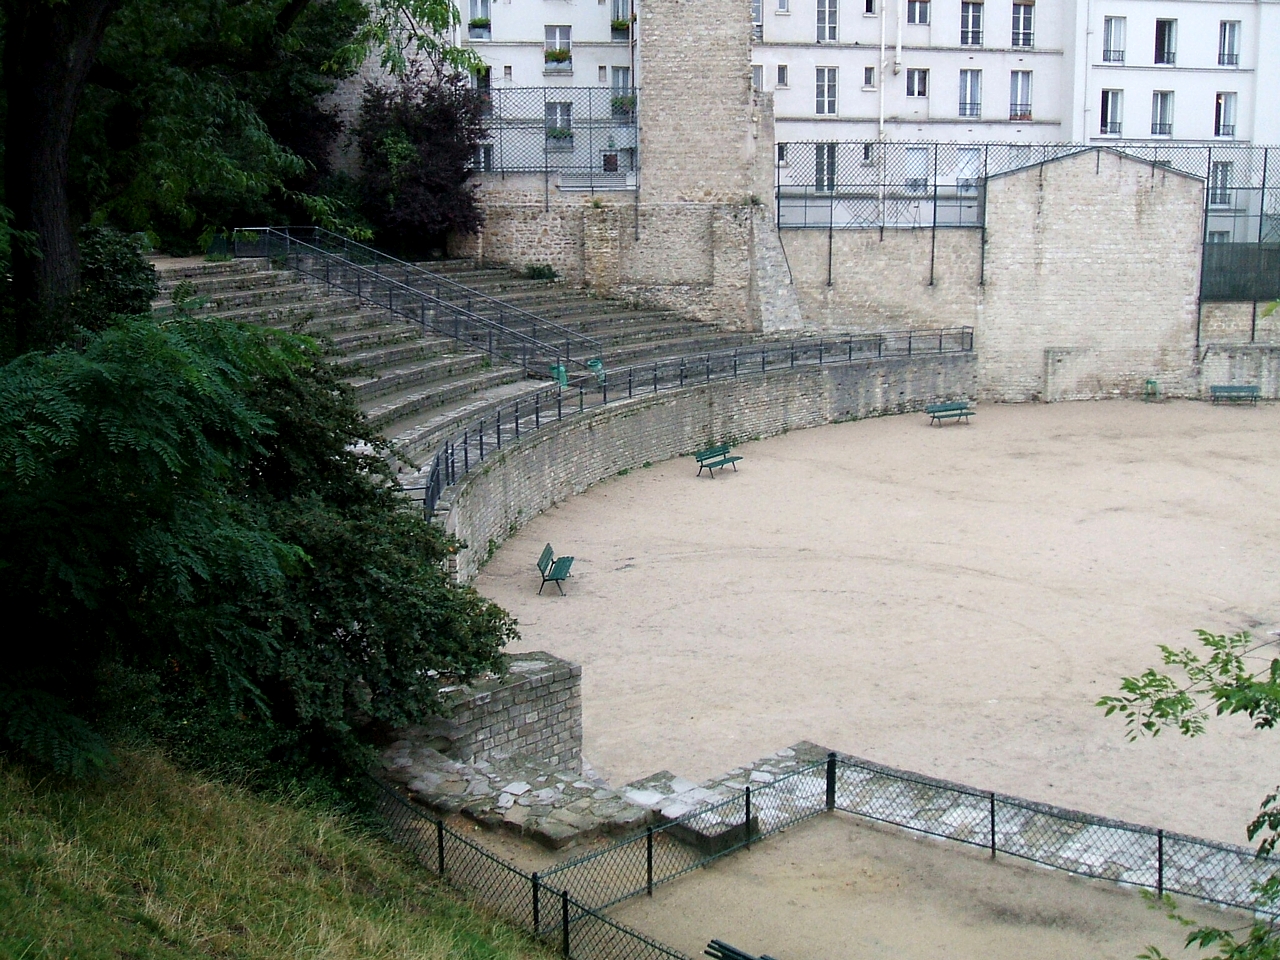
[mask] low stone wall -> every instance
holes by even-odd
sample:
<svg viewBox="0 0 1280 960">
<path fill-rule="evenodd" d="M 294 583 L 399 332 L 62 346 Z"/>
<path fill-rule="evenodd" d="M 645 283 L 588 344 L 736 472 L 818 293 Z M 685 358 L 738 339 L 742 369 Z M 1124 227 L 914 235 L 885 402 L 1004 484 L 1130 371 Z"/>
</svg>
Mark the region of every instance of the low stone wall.
<svg viewBox="0 0 1280 960">
<path fill-rule="evenodd" d="M 507 672 L 500 677 L 442 690 L 443 714 L 429 723 L 396 731 L 397 739 L 415 742 L 459 761 L 503 759 L 517 755 L 537 759 L 557 768 L 576 771 L 581 767 L 582 724 L 581 697 L 581 667 L 544 652 L 521 653 L 509 663 Z"/>
<path fill-rule="evenodd" d="M 1266 344 L 1210 343 L 1203 348 L 1199 381 L 1200 397 L 1210 399 L 1210 387 L 1214 385 L 1258 385 L 1263 399 L 1280 399 L 1280 344 Z"/>
<path fill-rule="evenodd" d="M 974 353 L 899 358 L 778 371 L 709 383 L 612 403 L 594 412 L 551 424 L 485 460 L 449 494 L 445 528 L 468 545 L 457 556 L 458 577 L 468 579 L 476 573 L 489 551 L 531 518 L 557 503 L 620 471 L 686 454 L 718 442 L 739 443 L 821 424 L 916 410 L 931 399 L 973 395 L 977 387 Z"/>
</svg>

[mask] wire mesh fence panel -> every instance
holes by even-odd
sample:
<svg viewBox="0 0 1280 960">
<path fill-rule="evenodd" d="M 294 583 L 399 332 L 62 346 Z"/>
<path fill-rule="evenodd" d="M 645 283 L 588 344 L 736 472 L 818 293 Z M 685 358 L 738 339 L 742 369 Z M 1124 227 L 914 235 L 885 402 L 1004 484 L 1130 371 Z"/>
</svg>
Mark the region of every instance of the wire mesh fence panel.
<svg viewBox="0 0 1280 960">
<path fill-rule="evenodd" d="M 1049 811 L 1000 797 L 996 799 L 997 849 L 1001 852 L 1082 875 L 1154 888 L 1158 886 L 1159 842 L 1157 831 L 1123 827 L 1085 817 L 1073 818 L 1064 811 Z"/>
<path fill-rule="evenodd" d="M 508 919 L 531 928 L 533 917 L 533 897 L 531 877 L 509 866 L 482 848 L 447 829 L 444 833 L 444 878 L 453 885 L 466 890 L 473 897 Z"/>
<path fill-rule="evenodd" d="M 905 778 L 841 760 L 837 767 L 835 805 L 837 809 L 872 819 L 905 827 L 912 830 L 980 846 L 990 846 L 990 800 L 988 795 L 961 791 L 936 783 Z"/>
<path fill-rule="evenodd" d="M 574 897 L 593 909 L 601 909 L 646 890 L 649 882 L 649 841 L 646 834 L 639 834 L 613 844 L 596 853 L 550 869 L 543 876 L 545 882 L 559 888 L 568 889 Z M 655 842 L 653 862 L 656 869 L 660 869 L 663 864 Z"/>
<path fill-rule="evenodd" d="M 1163 861 L 1161 879 L 1164 891 L 1189 896 L 1227 906 L 1256 909 L 1255 887 L 1280 871 L 1280 859 L 1273 857 L 1259 858 L 1250 850 L 1173 834 L 1165 834 L 1162 838 Z M 1280 912 L 1280 907 L 1267 907 L 1264 912 L 1273 916 Z"/>
<path fill-rule="evenodd" d="M 567 950 L 563 951 L 566 956 L 580 960 L 664 960 L 671 958 L 687 960 L 685 955 L 595 911 L 588 910 L 571 901 L 569 923 L 567 929 Z"/>
</svg>

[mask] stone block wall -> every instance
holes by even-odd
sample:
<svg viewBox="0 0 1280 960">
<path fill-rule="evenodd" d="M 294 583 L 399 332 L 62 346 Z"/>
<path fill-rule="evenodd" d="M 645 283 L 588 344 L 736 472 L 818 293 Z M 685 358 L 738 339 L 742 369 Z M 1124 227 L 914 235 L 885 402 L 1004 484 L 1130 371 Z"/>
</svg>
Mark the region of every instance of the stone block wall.
<svg viewBox="0 0 1280 960">
<path fill-rule="evenodd" d="M 1200 372 L 1199 389 L 1201 398 L 1209 399 L 1211 385 L 1258 385 L 1264 399 L 1280 399 L 1280 344 L 1243 344 L 1211 344 L 1205 347 Z"/>
<path fill-rule="evenodd" d="M 457 557 L 457 574 L 466 580 L 476 573 L 491 543 L 498 544 L 526 521 L 553 505 L 616 473 L 691 452 L 717 442 L 741 442 L 825 423 L 914 410 L 933 399 L 974 395 L 977 365 L 974 354 L 951 354 L 784 370 L 721 381 L 614 402 L 603 408 L 550 425 L 486 460 L 451 492 L 444 526 L 468 545 Z"/>
<path fill-rule="evenodd" d="M 444 714 L 429 731 L 413 731 L 417 738 L 436 738 L 442 752 L 459 760 L 500 759 L 516 755 L 535 758 L 564 769 L 579 770 L 581 763 L 582 727 L 581 694 L 581 667 L 541 651 L 514 656 L 503 677 L 443 692 Z"/>
</svg>

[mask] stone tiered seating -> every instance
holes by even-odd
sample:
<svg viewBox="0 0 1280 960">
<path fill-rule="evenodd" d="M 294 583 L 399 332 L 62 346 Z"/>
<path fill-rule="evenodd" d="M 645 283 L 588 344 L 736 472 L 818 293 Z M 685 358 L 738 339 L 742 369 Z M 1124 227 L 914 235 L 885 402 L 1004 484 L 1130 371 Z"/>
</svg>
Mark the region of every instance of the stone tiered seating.
<svg viewBox="0 0 1280 960">
<path fill-rule="evenodd" d="M 528 379 L 519 367 L 494 362 L 482 351 L 424 332 L 350 296 L 326 293 L 324 287 L 287 270 L 273 270 L 267 260 L 244 259 L 211 263 L 198 258 L 156 258 L 162 288 L 155 307 L 170 308 L 174 289 L 185 280 L 203 302 L 199 313 L 295 330 L 327 340 L 339 367 L 374 426 L 396 444 L 403 469 L 412 470 L 442 442 L 494 402 L 514 400 L 548 385 L 548 380 Z M 444 261 L 424 265 L 430 270 L 599 341 L 606 371 L 663 358 L 733 347 L 750 341 L 750 335 L 722 332 L 669 311 L 645 309 L 597 297 L 556 282 L 525 279 L 506 269 L 478 269 L 469 261 Z"/>
</svg>

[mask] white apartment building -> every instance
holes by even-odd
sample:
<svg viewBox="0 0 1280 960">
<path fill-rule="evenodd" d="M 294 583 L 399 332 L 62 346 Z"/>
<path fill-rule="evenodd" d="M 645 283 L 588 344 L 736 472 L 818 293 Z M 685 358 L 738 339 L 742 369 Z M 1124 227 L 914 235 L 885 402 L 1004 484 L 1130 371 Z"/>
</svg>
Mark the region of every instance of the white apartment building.
<svg viewBox="0 0 1280 960">
<path fill-rule="evenodd" d="M 754 81 L 774 94 L 779 141 L 891 140 L 1058 142 L 1129 141 L 1280 142 L 1280 110 L 1264 93 L 1280 82 L 1280 0 L 893 0 L 755 0 Z"/>
</svg>

